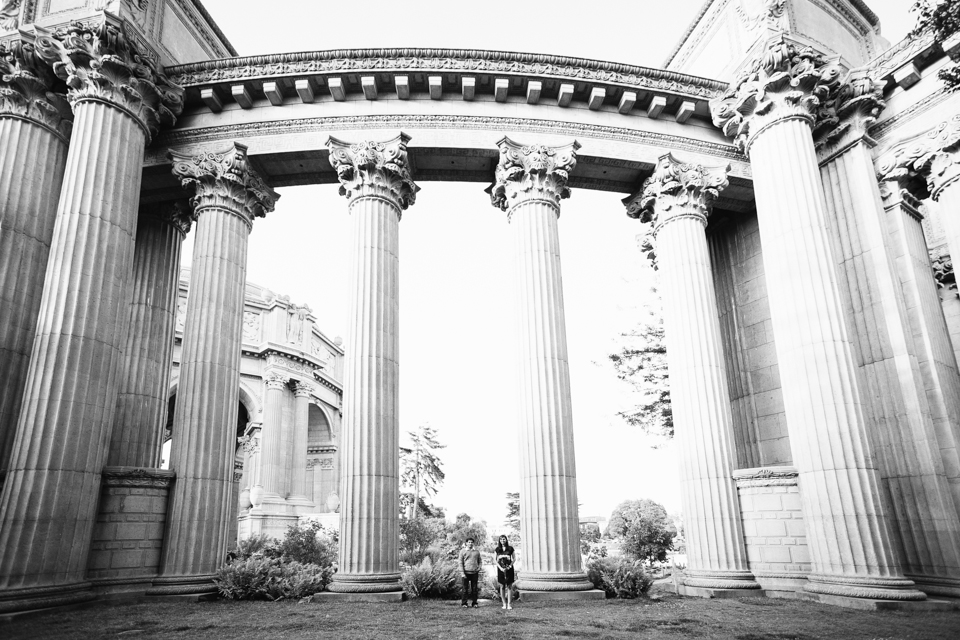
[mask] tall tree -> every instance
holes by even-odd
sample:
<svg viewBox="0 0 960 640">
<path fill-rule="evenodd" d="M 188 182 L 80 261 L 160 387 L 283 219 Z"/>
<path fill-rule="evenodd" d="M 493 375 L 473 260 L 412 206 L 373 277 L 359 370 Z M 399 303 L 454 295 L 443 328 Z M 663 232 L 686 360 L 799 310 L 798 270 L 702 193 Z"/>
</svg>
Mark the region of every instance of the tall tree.
<svg viewBox="0 0 960 640">
<path fill-rule="evenodd" d="M 507 506 L 507 512 L 504 524 L 514 530 L 519 532 L 520 528 L 520 503 L 519 492 L 506 492 Z"/>
<path fill-rule="evenodd" d="M 677 529 L 662 505 L 650 499 L 627 500 L 617 506 L 611 516 L 608 526 L 604 535 L 620 541 L 622 550 L 635 559 L 648 562 L 665 561 L 677 534 Z"/>
<path fill-rule="evenodd" d="M 667 355 L 662 317 L 659 313 L 648 306 L 648 316 L 632 331 L 621 334 L 625 343 L 618 353 L 608 355 L 619 379 L 626 381 L 632 386 L 636 399 L 634 407 L 617 413 L 630 425 L 637 427 L 648 434 L 668 439 L 673 437 L 674 429 L 667 363 Z"/>
<path fill-rule="evenodd" d="M 917 23 L 911 35 L 916 37 L 925 32 L 929 31 L 933 33 L 934 41 L 941 46 L 946 40 L 960 31 L 960 0 L 917 0 L 911 9 L 917 16 Z M 938 72 L 938 76 L 951 92 L 960 88 L 960 54 L 955 53 L 951 62 L 944 67 Z"/>
<path fill-rule="evenodd" d="M 412 446 L 408 448 L 401 447 L 401 484 L 412 489 L 413 519 L 417 518 L 422 503 L 421 494 L 433 497 L 446 477 L 442 469 L 442 463 L 437 453 L 441 449 L 447 447 L 437 440 L 436 430 L 428 425 L 421 425 L 417 430 L 407 432 Z"/>
</svg>

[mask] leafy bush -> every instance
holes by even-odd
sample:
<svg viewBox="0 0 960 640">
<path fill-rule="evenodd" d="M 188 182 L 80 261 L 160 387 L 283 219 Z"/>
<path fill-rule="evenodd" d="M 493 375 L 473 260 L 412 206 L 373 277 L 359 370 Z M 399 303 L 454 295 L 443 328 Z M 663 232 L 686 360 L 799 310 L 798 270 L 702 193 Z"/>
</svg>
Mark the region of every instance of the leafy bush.
<svg viewBox="0 0 960 640">
<path fill-rule="evenodd" d="M 405 592 L 412 598 L 431 598 L 450 599 L 460 597 L 460 571 L 456 563 L 447 560 L 435 562 L 427 555 L 419 564 L 410 567 L 402 573 L 401 582 Z"/>
<path fill-rule="evenodd" d="M 221 567 L 218 571 L 215 581 L 221 594 L 225 597 L 238 600 L 264 600 L 299 599 L 322 591 L 330 581 L 333 572 L 331 567 L 323 567 L 256 554 L 244 559 L 238 559 Z"/>
<path fill-rule="evenodd" d="M 499 587 L 496 571 L 491 574 L 486 574 L 480 582 L 480 590 L 479 597 L 483 599 L 490 599 L 496 602 L 500 602 Z M 519 592 L 515 583 L 511 586 L 512 594 L 512 598 L 515 602 L 519 597 Z"/>
<path fill-rule="evenodd" d="M 424 518 L 400 520 L 400 560 L 409 565 L 418 565 L 430 552 L 431 546 L 444 538 L 445 524 L 444 519 Z"/>
<path fill-rule="evenodd" d="M 228 562 L 237 559 L 247 559 L 256 554 L 274 557 L 279 557 L 280 552 L 277 546 L 277 541 L 265 534 L 257 534 L 239 541 L 236 548 L 228 557 Z"/>
<path fill-rule="evenodd" d="M 336 532 L 328 530 L 316 521 L 308 521 L 289 526 L 283 541 L 279 545 L 279 550 L 285 559 L 303 564 L 313 564 L 322 567 L 329 567 L 337 562 L 338 552 L 338 536 Z"/>
<path fill-rule="evenodd" d="M 597 589 L 603 590 L 609 598 L 633 599 L 646 594 L 652 584 L 652 580 L 644 570 L 641 561 L 633 561 L 623 558 L 604 557 L 591 559 L 587 565 L 587 576 Z"/>
</svg>

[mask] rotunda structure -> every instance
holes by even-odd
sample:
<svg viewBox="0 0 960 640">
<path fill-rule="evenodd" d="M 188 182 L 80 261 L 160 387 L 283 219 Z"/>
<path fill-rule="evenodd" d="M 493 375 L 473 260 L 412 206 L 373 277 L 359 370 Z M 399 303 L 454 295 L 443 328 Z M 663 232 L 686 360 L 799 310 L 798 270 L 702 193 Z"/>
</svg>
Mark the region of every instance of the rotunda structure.
<svg viewBox="0 0 960 640">
<path fill-rule="evenodd" d="M 330 590 L 339 598 L 399 600 L 399 246 L 403 217 L 433 180 L 482 182 L 514 240 L 522 532 L 525 543 L 524 597 L 595 597 L 579 558 L 576 470 L 558 227 L 563 200 L 580 188 L 621 193 L 627 213 L 650 235 L 644 245 L 660 273 L 689 563 L 679 588 L 683 595 L 805 597 L 847 606 L 887 606 L 960 595 L 960 310 L 950 255 L 960 249 L 957 97 L 936 76 L 960 54 L 958 42 L 921 34 L 892 45 L 880 35 L 879 20 L 862 0 L 707 0 L 662 69 L 539 54 L 447 49 L 360 49 L 239 57 L 199 0 L 0 0 L 0 594 L 0 613 L 88 601 L 109 592 L 208 595 L 231 539 L 259 532 L 274 534 L 299 518 L 339 508 L 340 566 Z M 338 183 L 351 227 L 349 333 L 339 346 L 314 327 L 309 309 L 245 282 L 249 236 L 278 203 L 277 187 Z M 188 292 L 178 276 L 182 239 L 195 234 Z M 165 425 L 172 434 L 168 470 L 158 464 Z"/>
</svg>

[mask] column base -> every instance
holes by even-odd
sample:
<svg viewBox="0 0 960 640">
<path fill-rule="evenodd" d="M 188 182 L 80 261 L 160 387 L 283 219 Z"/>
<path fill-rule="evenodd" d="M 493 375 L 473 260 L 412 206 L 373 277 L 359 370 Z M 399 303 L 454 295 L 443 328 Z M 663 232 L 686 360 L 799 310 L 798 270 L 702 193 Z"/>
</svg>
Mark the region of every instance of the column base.
<svg viewBox="0 0 960 640">
<path fill-rule="evenodd" d="M 918 601 L 926 599 L 926 594 L 917 589 L 914 581 L 904 578 L 859 577 L 823 574 L 809 574 L 808 583 L 805 587 L 806 591 L 822 595 L 877 600 L 902 601 Z"/>
<path fill-rule="evenodd" d="M 585 573 L 581 572 L 561 573 L 541 573 L 523 572 L 516 584 L 518 589 L 525 592 L 563 592 L 586 591 L 595 590 L 594 586 Z"/>
<path fill-rule="evenodd" d="M 335 593 L 348 593 L 359 594 L 403 592 L 403 588 L 400 582 L 401 573 L 381 574 L 354 574 L 336 573 L 328 587 L 329 591 Z"/>
<path fill-rule="evenodd" d="M 960 579 L 956 578 L 949 578 L 934 576 L 918 575 L 908 574 L 904 576 L 915 583 L 917 589 L 929 595 L 936 595 L 954 598 L 960 598 Z"/>
<path fill-rule="evenodd" d="M 688 570 L 683 574 L 682 584 L 688 587 L 719 590 L 747 590 L 760 589 L 760 584 L 756 581 L 751 571 L 738 571 L 734 570 L 728 571 Z"/>
<path fill-rule="evenodd" d="M 67 585 L 6 590 L 0 590 L 0 614 L 11 613 L 71 605 L 91 601 L 97 598 L 97 594 L 93 591 L 91 582 L 84 582 Z"/>
<path fill-rule="evenodd" d="M 218 590 L 216 585 L 213 581 L 215 574 L 209 575 L 199 575 L 181 576 L 159 577 L 153 580 L 153 586 L 146 591 L 146 595 L 155 596 L 184 595 L 195 595 L 200 596 L 208 594 L 216 594 Z"/>
</svg>

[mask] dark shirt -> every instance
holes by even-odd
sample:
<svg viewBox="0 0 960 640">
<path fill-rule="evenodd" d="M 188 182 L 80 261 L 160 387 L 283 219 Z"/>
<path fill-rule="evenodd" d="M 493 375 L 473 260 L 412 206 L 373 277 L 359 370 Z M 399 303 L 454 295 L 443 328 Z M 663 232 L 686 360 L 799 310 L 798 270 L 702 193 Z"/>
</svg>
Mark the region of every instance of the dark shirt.
<svg viewBox="0 0 960 640">
<path fill-rule="evenodd" d="M 512 557 L 514 553 L 514 548 L 508 544 L 504 550 L 498 546 L 496 552 L 496 558 L 498 569 L 505 570 L 511 568 L 513 564 Z"/>
</svg>

